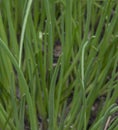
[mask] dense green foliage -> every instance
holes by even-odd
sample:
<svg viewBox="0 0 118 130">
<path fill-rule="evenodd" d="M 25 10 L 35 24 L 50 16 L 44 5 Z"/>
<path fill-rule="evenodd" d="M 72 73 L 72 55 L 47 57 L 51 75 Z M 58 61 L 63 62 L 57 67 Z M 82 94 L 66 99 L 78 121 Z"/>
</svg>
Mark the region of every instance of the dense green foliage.
<svg viewBox="0 0 118 130">
<path fill-rule="evenodd" d="M 103 1 L 95 0 L 0 0 L 0 130 L 24 130 L 28 129 L 35 130 L 104 130 L 118 130 L 118 119 L 115 115 L 118 111 L 117 101 L 118 99 L 118 21 L 118 0 L 101 0 Z M 58 61 L 54 64 L 54 57 L 55 47 L 57 42 L 59 42 L 61 54 L 59 56 Z"/>
</svg>

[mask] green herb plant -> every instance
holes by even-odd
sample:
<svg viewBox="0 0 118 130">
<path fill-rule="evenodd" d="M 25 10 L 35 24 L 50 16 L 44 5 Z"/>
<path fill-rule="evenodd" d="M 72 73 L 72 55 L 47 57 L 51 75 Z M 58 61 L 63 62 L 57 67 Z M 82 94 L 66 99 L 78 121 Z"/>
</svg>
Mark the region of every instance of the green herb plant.
<svg viewBox="0 0 118 130">
<path fill-rule="evenodd" d="M 3 130 L 76 130 L 118 130 L 118 117 L 114 115 L 118 112 L 118 107 L 117 103 L 118 97 L 118 21 L 118 0 L 101 0 L 103 1 L 95 0 L 0 0 L 0 129 Z M 55 47 L 59 41 L 60 51 L 61 52 L 57 58 L 56 62 L 54 62 L 55 56 L 54 58 Z"/>
</svg>

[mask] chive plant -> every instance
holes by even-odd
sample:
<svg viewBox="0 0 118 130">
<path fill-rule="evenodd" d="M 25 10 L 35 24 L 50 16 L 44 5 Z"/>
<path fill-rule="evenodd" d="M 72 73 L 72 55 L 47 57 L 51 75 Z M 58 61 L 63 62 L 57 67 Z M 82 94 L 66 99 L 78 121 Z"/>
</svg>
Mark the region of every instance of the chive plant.
<svg viewBox="0 0 118 130">
<path fill-rule="evenodd" d="M 6 0 L 0 0 L 0 129 L 5 130 L 74 130 L 117 130 L 118 126 L 117 124 L 118 120 L 117 116 L 118 108 L 117 104 L 118 96 L 118 38 L 118 0 L 104 0 L 100 1 L 94 0 L 42 0 L 14 0 L 10 1 Z M 53 53 L 57 53 L 60 51 L 59 55 Z"/>
</svg>

